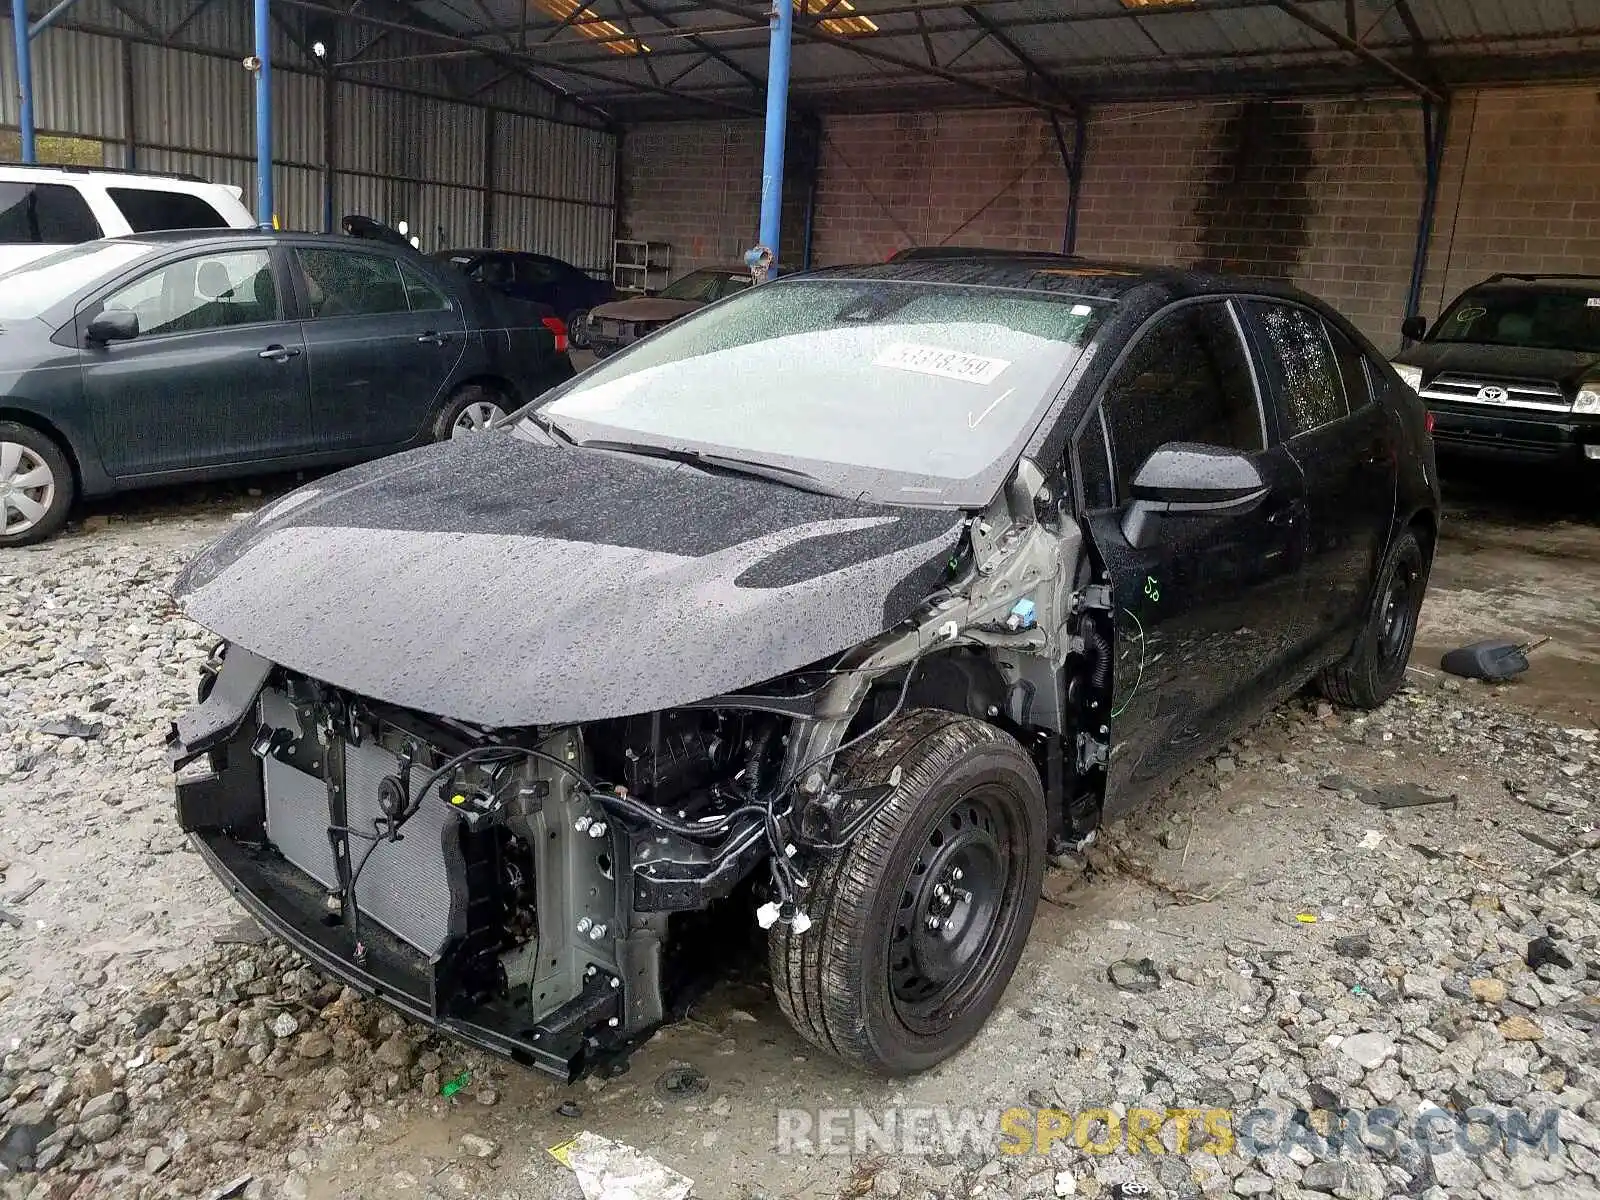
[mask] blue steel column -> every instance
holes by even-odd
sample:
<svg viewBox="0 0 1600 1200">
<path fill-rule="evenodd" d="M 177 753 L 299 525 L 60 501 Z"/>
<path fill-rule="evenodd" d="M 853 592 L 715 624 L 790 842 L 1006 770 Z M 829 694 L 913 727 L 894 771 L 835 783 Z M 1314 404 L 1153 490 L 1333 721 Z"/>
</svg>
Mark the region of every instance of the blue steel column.
<svg viewBox="0 0 1600 1200">
<path fill-rule="evenodd" d="M 1436 211 L 1443 157 L 1448 129 L 1449 104 L 1448 99 L 1437 104 L 1427 98 L 1422 101 L 1425 159 L 1424 188 L 1414 254 L 1412 274 L 1408 290 L 1405 314 L 1408 318 L 1419 314 L 1427 264 L 1431 233 Z"/>
<path fill-rule="evenodd" d="M 22 160 L 26 163 L 36 163 L 36 138 L 34 118 L 30 39 L 30 26 L 26 0 L 12 0 L 12 15 L 20 100 L 20 123 Z"/>
<path fill-rule="evenodd" d="M 257 185 L 257 221 L 263 228 L 271 228 L 274 220 L 274 206 L 271 145 L 271 31 L 269 19 L 269 0 L 254 0 L 254 25 L 255 55 L 258 61 L 256 76 L 256 149 L 258 180 Z"/>
<path fill-rule="evenodd" d="M 770 39 L 763 176 L 760 219 L 760 243 L 771 252 L 771 264 L 768 269 L 768 278 L 776 277 L 781 228 L 783 177 L 793 15 L 794 9 L 791 0 L 773 0 L 772 25 Z"/>
</svg>

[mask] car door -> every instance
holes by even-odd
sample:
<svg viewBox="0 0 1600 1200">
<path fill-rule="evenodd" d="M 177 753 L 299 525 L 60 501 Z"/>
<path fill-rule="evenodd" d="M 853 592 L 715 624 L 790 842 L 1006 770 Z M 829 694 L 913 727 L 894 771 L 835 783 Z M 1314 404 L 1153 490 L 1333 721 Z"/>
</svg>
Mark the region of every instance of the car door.
<svg viewBox="0 0 1600 1200">
<path fill-rule="evenodd" d="M 1256 300 L 1244 304 L 1249 324 L 1261 350 L 1267 382 L 1284 442 L 1306 476 L 1308 510 L 1308 654 L 1348 645 L 1363 623 L 1370 591 L 1392 524 L 1397 482 L 1399 432 L 1384 408 L 1372 400 L 1358 350 L 1312 309 L 1287 302 Z"/>
<path fill-rule="evenodd" d="M 261 461 L 304 453 L 316 445 L 310 417 L 306 358 L 297 321 L 283 319 L 283 264 L 269 247 L 213 249 L 166 263 L 80 307 L 77 317 L 82 381 L 93 431 L 108 473 L 120 478 L 223 464 Z M 97 344 L 81 337 L 90 320 L 104 309 L 127 309 L 139 317 L 139 335 L 124 341 Z"/>
<path fill-rule="evenodd" d="M 1246 713 L 1275 693 L 1285 679 L 1284 660 L 1297 640 L 1304 585 L 1305 495 L 1301 470 L 1272 434 L 1235 305 L 1222 299 L 1172 307 L 1148 324 L 1112 371 L 1074 451 L 1089 535 L 1110 578 L 1116 640 L 1107 796 L 1125 806 L 1216 740 Z M 1208 446 L 1246 454 L 1265 487 L 1247 503 L 1166 514 L 1152 537 L 1129 540 L 1130 482 L 1153 452 L 1175 442 Z"/>
<path fill-rule="evenodd" d="M 312 419 L 327 450 L 352 450 L 398 445 L 416 436 L 440 405 L 465 347 L 465 321 L 459 305 L 421 268 L 395 254 L 369 248 L 305 244 L 293 250 L 305 299 L 304 339 L 309 361 Z"/>
</svg>

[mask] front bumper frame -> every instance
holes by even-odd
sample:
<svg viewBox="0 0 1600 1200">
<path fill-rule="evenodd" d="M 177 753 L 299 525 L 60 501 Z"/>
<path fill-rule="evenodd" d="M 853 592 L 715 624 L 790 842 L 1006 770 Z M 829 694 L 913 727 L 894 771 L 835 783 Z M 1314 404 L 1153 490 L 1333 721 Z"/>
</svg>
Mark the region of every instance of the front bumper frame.
<svg viewBox="0 0 1600 1200">
<path fill-rule="evenodd" d="M 602 1040 L 585 1032 L 621 1015 L 621 996 L 599 972 L 575 1000 L 535 1024 L 509 1004 L 489 1003 L 460 1012 L 451 1011 L 444 958 L 427 958 L 372 923 L 362 926 L 364 961 L 357 963 L 355 942 L 342 920 L 328 921 L 320 887 L 265 844 L 242 843 L 220 828 L 188 830 L 194 848 L 231 894 L 258 923 L 326 973 L 364 995 L 381 1000 L 408 1017 L 457 1040 L 571 1082 L 627 1049 L 627 1039 Z M 214 777 L 178 784 L 179 819 L 187 808 L 185 790 L 221 782 Z"/>
</svg>

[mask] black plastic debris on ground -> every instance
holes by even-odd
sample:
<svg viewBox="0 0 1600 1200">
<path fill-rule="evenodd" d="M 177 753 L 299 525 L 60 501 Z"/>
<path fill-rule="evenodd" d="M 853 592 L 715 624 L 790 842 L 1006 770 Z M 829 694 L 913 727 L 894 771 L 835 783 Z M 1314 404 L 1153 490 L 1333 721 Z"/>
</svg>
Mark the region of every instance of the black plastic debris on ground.
<svg viewBox="0 0 1600 1200">
<path fill-rule="evenodd" d="M 39 732 L 49 736 L 62 737 L 76 737 L 84 739 L 98 738 L 103 728 L 97 724 L 89 724 L 71 716 L 65 719 L 47 723 L 39 727 Z"/>
<path fill-rule="evenodd" d="M 1530 665 L 1527 655 L 1533 649 L 1550 639 L 1545 638 L 1533 643 L 1520 644 L 1503 639 L 1485 640 L 1447 652 L 1441 659 L 1441 668 L 1448 673 L 1466 678 L 1495 682 L 1511 679 L 1527 671 Z"/>
<path fill-rule="evenodd" d="M 1459 796 L 1453 793 L 1430 792 L 1410 782 L 1364 789 L 1357 797 L 1362 803 L 1388 811 L 1441 804 L 1459 805 Z"/>
<path fill-rule="evenodd" d="M 1334 940 L 1333 945 L 1334 952 L 1342 957 L 1354 959 L 1362 959 L 1372 956 L 1372 949 L 1369 938 L 1366 934 L 1353 934 L 1339 937 Z"/>
<path fill-rule="evenodd" d="M 1160 986 L 1160 974 L 1156 965 L 1149 957 L 1137 960 L 1125 959 L 1112 963 L 1107 970 L 1107 980 L 1120 990 L 1137 993 L 1157 990 Z"/>
<path fill-rule="evenodd" d="M 1394 810 L 1440 804 L 1459 805 L 1459 795 L 1452 793 L 1432 792 L 1410 783 L 1369 786 L 1341 775 L 1331 775 L 1319 780 L 1319 786 L 1323 789 L 1353 796 L 1362 803 L 1385 810 Z"/>
<path fill-rule="evenodd" d="M 1532 940 L 1527 948 L 1525 960 L 1530 968 L 1535 970 L 1544 965 L 1553 965 L 1562 969 L 1570 970 L 1573 966 L 1572 960 L 1560 947 L 1556 940 L 1549 936 L 1542 936 Z"/>
<path fill-rule="evenodd" d="M 703 1073 L 690 1064 L 673 1064 L 656 1081 L 655 1090 L 662 1099 L 679 1101 L 699 1095 L 708 1090 L 709 1082 Z"/>
</svg>

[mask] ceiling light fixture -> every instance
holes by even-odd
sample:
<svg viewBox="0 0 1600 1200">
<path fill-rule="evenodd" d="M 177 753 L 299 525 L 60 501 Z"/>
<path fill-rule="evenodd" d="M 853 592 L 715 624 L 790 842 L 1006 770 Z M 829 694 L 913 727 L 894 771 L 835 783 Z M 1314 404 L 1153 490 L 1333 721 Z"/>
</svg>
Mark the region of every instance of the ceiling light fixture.
<svg viewBox="0 0 1600 1200">
<path fill-rule="evenodd" d="M 868 17 L 860 15 L 849 15 L 855 12 L 854 5 L 848 0 L 838 0 L 837 4 L 829 0 L 794 0 L 795 9 L 803 15 L 819 14 L 825 11 L 839 16 L 829 15 L 820 21 L 817 26 L 826 32 L 844 36 L 871 34 L 879 31 L 879 26 Z"/>
<path fill-rule="evenodd" d="M 613 22 L 591 15 L 584 0 L 534 0 L 535 5 L 547 14 L 566 22 L 572 31 L 582 37 L 600 40 L 605 49 L 620 55 L 636 55 L 650 52 L 650 47 Z M 575 16 L 581 8 L 582 14 Z"/>
</svg>

